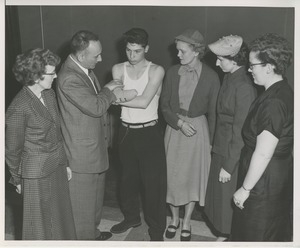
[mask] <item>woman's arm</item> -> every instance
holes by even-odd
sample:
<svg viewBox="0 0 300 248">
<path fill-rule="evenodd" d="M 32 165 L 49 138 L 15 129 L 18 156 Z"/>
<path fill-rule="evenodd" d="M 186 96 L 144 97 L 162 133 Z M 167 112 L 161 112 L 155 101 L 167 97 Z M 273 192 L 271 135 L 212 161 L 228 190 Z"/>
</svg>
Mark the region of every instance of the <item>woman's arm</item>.
<svg viewBox="0 0 300 248">
<path fill-rule="evenodd" d="M 230 140 L 228 144 L 227 155 L 228 155 L 225 160 L 220 171 L 219 180 L 224 183 L 230 181 L 231 176 L 236 169 L 240 156 L 241 150 L 244 144 L 241 133 L 242 133 L 242 128 L 250 107 L 252 103 L 255 98 L 255 91 L 251 85 L 244 83 L 235 89 L 235 99 L 234 104 L 232 107 L 234 110 L 232 126 L 232 130 Z"/>
<path fill-rule="evenodd" d="M 26 119 L 25 115 L 18 105 L 14 107 L 9 107 L 6 113 L 5 120 L 6 124 L 5 131 L 5 159 L 10 171 L 12 178 L 9 182 L 16 186 L 21 183 L 21 159 L 23 152 L 25 139 Z"/>
<path fill-rule="evenodd" d="M 173 68 L 169 69 L 166 74 L 163 85 L 160 100 L 160 106 L 163 116 L 165 120 L 168 124 L 169 125 L 176 130 L 178 130 L 182 128 L 183 121 L 179 119 L 179 118 L 176 113 L 172 111 L 171 104 L 172 98 L 172 94 L 174 94 L 174 90 L 177 95 L 176 97 L 178 97 L 178 87 L 174 87 L 178 84 L 179 77 L 177 73 L 178 73 L 178 68 L 177 70 Z M 176 74 L 176 76 L 173 75 Z"/>
<path fill-rule="evenodd" d="M 238 206 L 242 209 L 245 201 L 249 196 L 250 192 L 259 180 L 266 169 L 274 153 L 276 147 L 278 143 L 278 138 L 268 131 L 264 130 L 262 133 L 257 136 L 257 141 L 255 149 L 251 159 L 249 168 L 243 183 L 243 186 L 236 191 L 233 197 L 235 203 L 238 202 Z"/>
</svg>

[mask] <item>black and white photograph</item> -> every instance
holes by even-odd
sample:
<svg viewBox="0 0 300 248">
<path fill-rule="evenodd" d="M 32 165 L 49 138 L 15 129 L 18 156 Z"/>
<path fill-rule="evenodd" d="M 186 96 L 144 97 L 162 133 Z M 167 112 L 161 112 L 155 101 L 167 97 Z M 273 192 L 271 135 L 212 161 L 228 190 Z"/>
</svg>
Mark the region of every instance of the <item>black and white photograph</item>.
<svg viewBox="0 0 300 248">
<path fill-rule="evenodd" d="M 3 60 L 2 135 L 2 152 L 4 164 L 2 174 L 2 225 L 0 246 L 111 247 L 275 247 L 300 247 L 300 213 L 298 169 L 299 132 L 295 127 L 299 126 L 299 72 L 299 2 L 295 0 L 254 0 L 248 1 L 228 0 L 146 1 L 68 0 L 6 0 L 2 5 Z"/>
</svg>

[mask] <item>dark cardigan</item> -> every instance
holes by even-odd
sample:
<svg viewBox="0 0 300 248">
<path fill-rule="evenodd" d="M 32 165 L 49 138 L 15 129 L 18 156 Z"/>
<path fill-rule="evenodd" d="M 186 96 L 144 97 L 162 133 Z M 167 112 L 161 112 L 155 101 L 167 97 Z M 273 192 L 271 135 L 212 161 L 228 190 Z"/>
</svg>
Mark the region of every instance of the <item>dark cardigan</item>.
<svg viewBox="0 0 300 248">
<path fill-rule="evenodd" d="M 208 66 L 203 63 L 202 70 L 199 80 L 194 92 L 187 114 L 188 117 L 192 118 L 200 116 L 205 114 L 207 116 L 208 120 L 210 139 L 211 145 L 213 140 L 215 128 L 216 120 L 216 103 L 219 90 L 220 86 L 220 82 L 217 73 Z M 167 123 L 173 128 L 177 130 L 179 129 L 177 125 L 179 118 L 176 114 L 180 112 L 179 97 L 179 86 L 180 76 L 178 75 L 178 71 L 181 65 L 175 65 L 170 68 L 167 72 L 164 82 L 163 88 L 160 99 L 161 103 L 161 109 L 164 117 Z"/>
</svg>

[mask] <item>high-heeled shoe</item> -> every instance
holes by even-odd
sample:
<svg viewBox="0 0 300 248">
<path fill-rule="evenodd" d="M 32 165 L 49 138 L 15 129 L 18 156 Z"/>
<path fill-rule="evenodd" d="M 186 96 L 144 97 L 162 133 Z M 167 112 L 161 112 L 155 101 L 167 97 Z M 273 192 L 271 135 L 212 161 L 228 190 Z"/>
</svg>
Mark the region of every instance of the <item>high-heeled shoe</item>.
<svg viewBox="0 0 300 248">
<path fill-rule="evenodd" d="M 191 239 L 191 228 L 190 226 L 190 230 L 182 229 L 181 231 L 180 240 L 183 241 L 190 241 Z M 184 236 L 181 234 L 190 234 L 188 236 Z"/>
<path fill-rule="evenodd" d="M 177 227 L 174 225 L 169 225 L 166 230 L 165 237 L 166 235 L 166 238 L 170 239 L 174 238 L 177 230 L 180 226 L 180 220 L 177 226 Z M 171 231 L 168 229 L 173 229 L 176 231 Z"/>
</svg>

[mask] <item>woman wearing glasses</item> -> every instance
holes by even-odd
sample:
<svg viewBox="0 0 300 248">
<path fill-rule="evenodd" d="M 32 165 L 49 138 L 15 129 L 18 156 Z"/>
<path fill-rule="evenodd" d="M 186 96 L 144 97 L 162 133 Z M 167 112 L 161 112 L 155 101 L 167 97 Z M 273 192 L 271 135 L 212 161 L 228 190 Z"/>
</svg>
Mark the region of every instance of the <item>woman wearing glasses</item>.
<svg viewBox="0 0 300 248">
<path fill-rule="evenodd" d="M 252 74 L 255 84 L 263 86 L 265 90 L 252 104 L 242 130 L 243 138 L 245 145 L 241 152 L 238 180 L 238 189 L 234 194 L 233 199 L 236 206 L 234 210 L 232 227 L 231 240 L 236 241 L 288 241 L 287 236 L 290 225 L 289 224 L 292 198 L 293 144 L 293 92 L 284 76 L 287 68 L 291 64 L 292 52 L 287 40 L 275 34 L 265 34 L 251 43 L 249 58 L 250 66 L 249 70 Z"/>
<path fill-rule="evenodd" d="M 232 35 L 223 37 L 215 42 L 208 45 L 210 49 L 217 57 L 216 65 L 218 66 L 226 73 L 219 93 L 217 104 L 217 121 L 212 152 L 212 160 L 208 182 L 205 205 L 205 212 L 208 218 L 218 232 L 218 240 L 221 241 L 228 237 L 231 231 L 231 225 L 233 209 L 232 196 L 236 189 L 237 177 L 237 168 L 241 150 L 244 145 L 241 134 L 241 130 L 251 104 L 256 96 L 256 92 L 253 82 L 247 74 L 248 50 L 246 45 L 243 41 L 242 37 L 235 35 Z"/>
<path fill-rule="evenodd" d="M 5 120 L 6 133 L 5 148 L 5 156 L 11 175 L 10 183 L 16 186 L 16 191 L 23 196 L 23 224 L 22 239 L 27 240 L 53 240 L 76 239 L 74 223 L 69 194 L 68 182 L 71 178 L 71 171 L 67 165 L 68 164 L 63 146 L 63 142 L 60 130 L 60 119 L 56 101 L 55 94 L 51 87 L 53 81 L 56 76 L 55 67 L 60 63 L 60 58 L 47 49 L 33 49 L 17 56 L 13 71 L 16 78 L 23 86 L 23 87 L 13 100 L 6 113 Z"/>
</svg>

